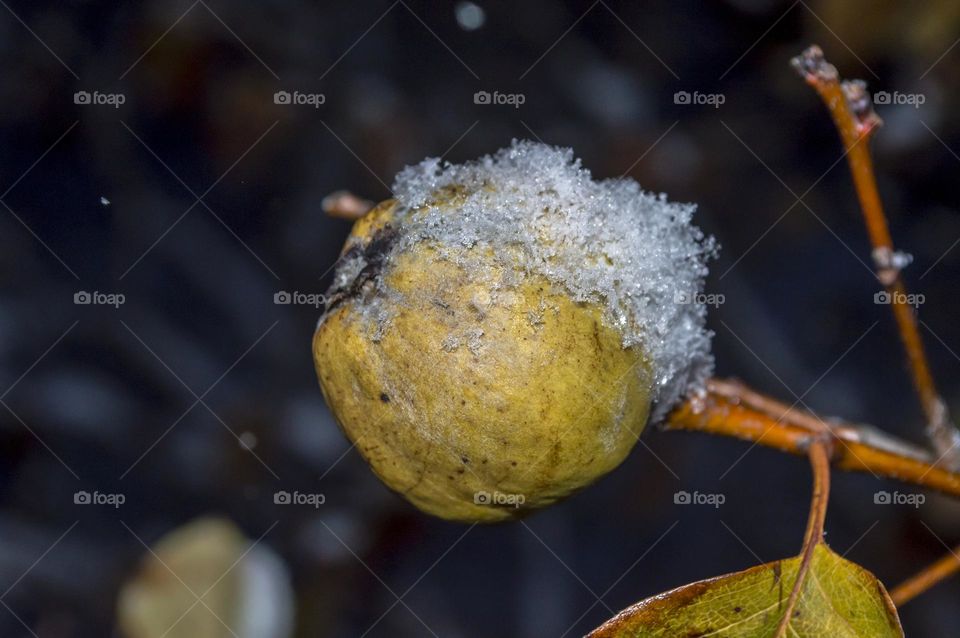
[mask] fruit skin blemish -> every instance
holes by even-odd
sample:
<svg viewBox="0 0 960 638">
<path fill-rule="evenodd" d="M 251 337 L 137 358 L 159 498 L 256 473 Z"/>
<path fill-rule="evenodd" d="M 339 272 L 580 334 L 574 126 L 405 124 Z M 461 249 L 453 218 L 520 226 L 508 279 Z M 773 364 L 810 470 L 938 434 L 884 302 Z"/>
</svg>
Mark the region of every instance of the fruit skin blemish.
<svg viewBox="0 0 960 638">
<path fill-rule="evenodd" d="M 633 179 L 595 181 L 569 150 L 523 140 L 492 155 L 459 165 L 429 159 L 401 171 L 394 184 L 395 199 L 385 201 L 357 221 L 345 245 L 312 346 L 322 392 L 341 427 L 381 480 L 423 511 L 451 520 L 488 522 L 514 518 L 561 499 L 585 487 L 623 462 L 648 422 L 660 420 L 681 398 L 701 392 L 713 366 L 701 292 L 715 242 L 690 223 L 695 207 L 642 191 Z"/>
</svg>

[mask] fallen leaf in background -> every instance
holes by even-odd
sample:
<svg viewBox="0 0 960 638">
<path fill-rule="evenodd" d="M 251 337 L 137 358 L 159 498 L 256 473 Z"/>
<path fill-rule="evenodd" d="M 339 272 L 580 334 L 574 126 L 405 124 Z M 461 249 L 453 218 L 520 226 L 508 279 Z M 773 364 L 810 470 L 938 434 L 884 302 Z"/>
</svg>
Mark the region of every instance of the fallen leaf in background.
<svg viewBox="0 0 960 638">
<path fill-rule="evenodd" d="M 293 612 L 293 596 L 287 569 L 278 556 L 263 544 L 253 544 L 232 522 L 221 518 L 206 517 L 195 520 L 172 531 L 157 541 L 146 555 L 137 573 L 121 589 L 118 604 L 118 622 L 122 635 L 128 638 L 285 638 L 291 635 Z"/>
</svg>

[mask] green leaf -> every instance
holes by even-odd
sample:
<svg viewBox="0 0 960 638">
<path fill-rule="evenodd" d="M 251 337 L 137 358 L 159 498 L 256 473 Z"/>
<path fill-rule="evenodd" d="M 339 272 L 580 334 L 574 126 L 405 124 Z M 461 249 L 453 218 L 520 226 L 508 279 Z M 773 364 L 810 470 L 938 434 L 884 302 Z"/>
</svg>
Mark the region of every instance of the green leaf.
<svg viewBox="0 0 960 638">
<path fill-rule="evenodd" d="M 693 583 L 642 601 L 626 609 L 590 634 L 589 638 L 770 638 L 775 633 L 796 578 L 801 558 L 795 557 L 762 565 L 740 572 Z M 903 637 L 903 632 L 896 610 L 883 585 L 867 570 L 838 556 L 822 543 L 815 548 L 811 564 L 786 634 L 790 638 L 872 638 Z"/>
</svg>

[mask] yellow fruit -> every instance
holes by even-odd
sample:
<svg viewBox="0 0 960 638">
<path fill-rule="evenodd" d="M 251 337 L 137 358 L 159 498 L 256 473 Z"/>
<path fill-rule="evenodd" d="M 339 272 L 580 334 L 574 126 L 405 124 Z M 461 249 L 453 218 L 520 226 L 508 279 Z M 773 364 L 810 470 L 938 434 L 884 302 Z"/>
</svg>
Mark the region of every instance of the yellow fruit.
<svg viewBox="0 0 960 638">
<path fill-rule="evenodd" d="M 661 420 L 679 400 L 702 391 L 713 364 L 702 293 L 707 262 L 716 244 L 691 224 L 694 208 L 642 190 L 633 180 L 595 180 L 569 150 L 523 140 L 495 153 L 457 166 L 429 158 L 398 173 L 394 185 L 395 200 L 388 200 L 357 221 L 345 245 L 312 346 L 322 392 L 343 430 L 382 481 L 422 510 L 453 521 L 497 521 L 517 517 L 568 496 L 615 468 L 631 451 L 648 420 Z"/>
<path fill-rule="evenodd" d="M 328 308 L 313 338 L 313 353 L 323 394 L 343 430 L 382 481 L 424 511 L 450 520 L 487 522 L 514 518 L 570 495 L 616 467 L 627 456 L 648 420 L 653 386 L 651 364 L 638 345 L 624 348 L 622 333 L 609 324 L 599 304 L 575 301 L 569 293 L 542 275 L 518 272 L 482 243 L 463 247 L 422 240 L 395 251 L 403 223 L 395 221 L 396 201 L 388 200 L 357 221 L 344 249 L 343 261 Z M 437 194 L 431 206 L 457 216 L 461 192 L 456 187 Z"/>
</svg>

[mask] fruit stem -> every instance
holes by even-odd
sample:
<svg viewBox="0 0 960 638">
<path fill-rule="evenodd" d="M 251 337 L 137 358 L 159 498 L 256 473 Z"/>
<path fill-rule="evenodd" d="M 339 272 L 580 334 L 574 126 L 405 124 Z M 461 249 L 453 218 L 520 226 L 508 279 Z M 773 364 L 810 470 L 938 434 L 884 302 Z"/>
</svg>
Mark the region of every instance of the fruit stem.
<svg viewBox="0 0 960 638">
<path fill-rule="evenodd" d="M 348 191 L 344 190 L 340 190 L 327 195 L 322 201 L 321 207 L 326 214 L 332 217 L 353 221 L 362 217 L 374 207 L 374 203 L 359 197 Z"/>
</svg>

